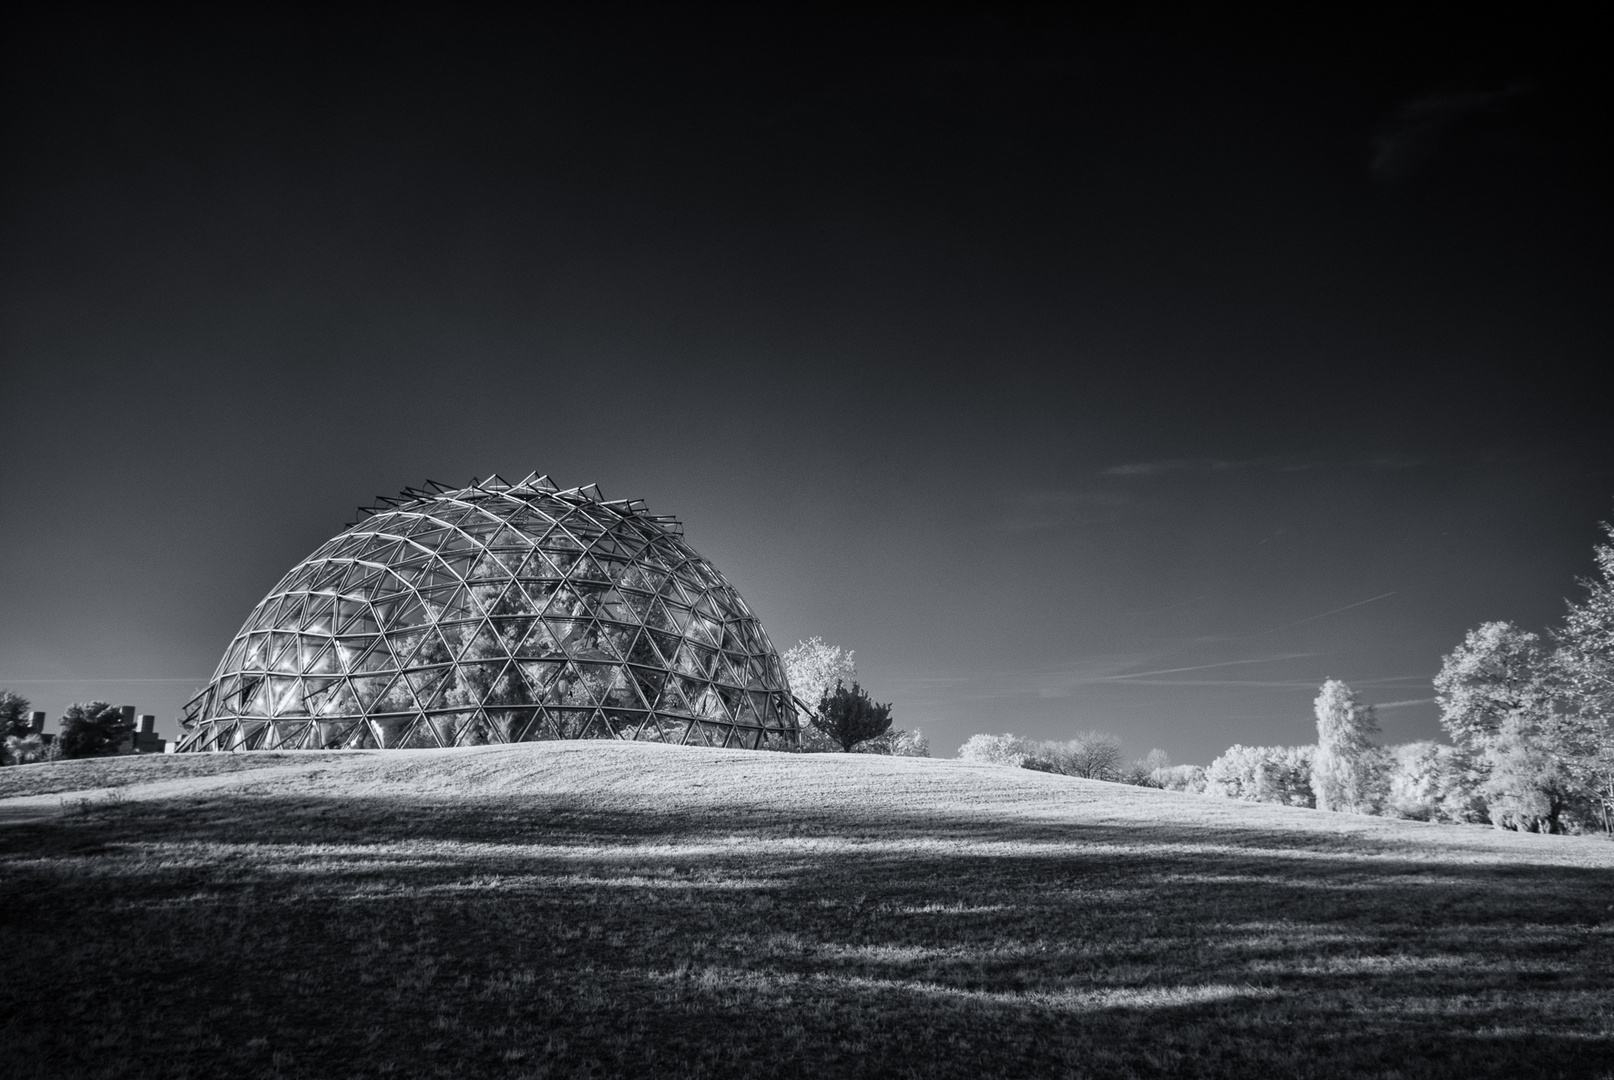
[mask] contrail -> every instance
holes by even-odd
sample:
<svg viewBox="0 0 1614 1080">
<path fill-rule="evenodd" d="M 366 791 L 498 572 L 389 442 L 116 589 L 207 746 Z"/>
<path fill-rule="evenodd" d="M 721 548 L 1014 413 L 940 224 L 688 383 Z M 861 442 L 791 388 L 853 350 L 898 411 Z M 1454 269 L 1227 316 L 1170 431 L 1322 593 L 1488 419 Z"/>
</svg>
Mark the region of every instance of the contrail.
<svg viewBox="0 0 1614 1080">
<path fill-rule="evenodd" d="M 1324 655 L 1320 653 L 1300 653 L 1261 658 L 1231 661 L 1177 668 L 1102 677 L 1101 681 L 1142 678 L 1152 676 L 1242 665 L 1265 663 L 1283 660 Z"/>
<path fill-rule="evenodd" d="M 1180 680 L 1148 679 L 1140 679 L 1127 682 L 1132 686 L 1191 687 L 1253 687 L 1293 689 L 1306 688 L 1315 689 L 1317 683 L 1310 681 L 1277 681 L 1209 679 Z"/>
<path fill-rule="evenodd" d="M 1374 597 L 1315 615 L 1298 621 L 1265 631 L 1255 636 L 1262 636 L 1301 625 L 1393 596 L 1397 593 L 1393 590 Z"/>
</svg>

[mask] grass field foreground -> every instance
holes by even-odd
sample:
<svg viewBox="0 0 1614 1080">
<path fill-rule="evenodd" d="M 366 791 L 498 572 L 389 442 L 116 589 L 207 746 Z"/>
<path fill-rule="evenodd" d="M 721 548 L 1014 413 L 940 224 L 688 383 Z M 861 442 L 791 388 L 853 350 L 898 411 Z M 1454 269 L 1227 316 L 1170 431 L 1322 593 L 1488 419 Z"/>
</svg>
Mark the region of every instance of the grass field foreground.
<svg viewBox="0 0 1614 1080">
<path fill-rule="evenodd" d="M 1614 845 L 1598 838 L 1522 835 L 1252 804 L 957 762 L 846 755 L 788 755 L 612 743 L 550 743 L 466 750 L 224 755 L 51 764 L 0 769 L 0 902 L 5 913 L 3 1042 L 8 1075 L 24 1077 L 648 1076 L 1614 1076 Z"/>
</svg>

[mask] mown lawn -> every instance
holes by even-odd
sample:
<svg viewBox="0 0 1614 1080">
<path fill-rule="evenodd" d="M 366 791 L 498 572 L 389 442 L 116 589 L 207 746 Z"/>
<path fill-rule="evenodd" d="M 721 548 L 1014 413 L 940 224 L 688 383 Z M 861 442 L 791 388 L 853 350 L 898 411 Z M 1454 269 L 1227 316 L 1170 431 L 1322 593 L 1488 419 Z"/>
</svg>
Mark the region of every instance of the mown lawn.
<svg viewBox="0 0 1614 1080">
<path fill-rule="evenodd" d="M 1614 1076 L 1614 844 L 1595 838 L 1532 837 L 1243 804 L 957 763 L 568 743 L 468 751 L 242 756 L 255 767 L 187 789 L 218 766 L 129 762 L 142 775 L 122 786 L 95 772 L 95 796 L 62 795 L 62 810 L 0 826 L 1 1056 L 7 1076 L 574 1076 Z M 0 796 L 69 788 L 6 776 Z"/>
</svg>

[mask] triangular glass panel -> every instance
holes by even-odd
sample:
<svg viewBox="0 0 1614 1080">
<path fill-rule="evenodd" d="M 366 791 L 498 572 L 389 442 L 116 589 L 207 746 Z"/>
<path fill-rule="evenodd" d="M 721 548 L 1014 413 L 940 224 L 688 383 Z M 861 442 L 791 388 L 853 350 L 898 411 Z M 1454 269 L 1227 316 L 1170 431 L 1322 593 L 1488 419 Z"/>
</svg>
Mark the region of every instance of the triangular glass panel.
<svg viewBox="0 0 1614 1080">
<path fill-rule="evenodd" d="M 528 741 L 540 711 L 534 708 L 516 709 L 489 710 L 489 720 L 503 729 L 507 741 L 512 742 Z"/>
<path fill-rule="evenodd" d="M 316 723 L 312 739 L 316 747 L 324 749 L 338 749 L 346 747 L 352 734 L 362 725 L 362 721 L 341 720 L 339 721 L 323 721 Z"/>
<path fill-rule="evenodd" d="M 416 597 L 411 597 L 395 607 L 386 626 L 387 630 L 423 626 L 435 621 Z"/>
<path fill-rule="evenodd" d="M 242 660 L 246 654 L 250 638 L 243 637 L 233 641 L 220 668 L 225 671 L 240 670 Z"/>
<path fill-rule="evenodd" d="M 272 676 L 267 680 L 270 684 L 271 716 L 300 716 L 306 713 L 300 681 L 295 678 Z"/>
<path fill-rule="evenodd" d="M 651 603 L 643 618 L 644 625 L 654 630 L 669 633 L 678 633 L 678 627 L 668 615 L 663 603 L 658 600 Z"/>
<path fill-rule="evenodd" d="M 413 646 L 406 654 L 401 666 L 411 668 L 447 663 L 454 658 L 453 653 L 437 628 L 433 627 L 411 635 L 398 643 Z"/>
<path fill-rule="evenodd" d="M 587 614 L 577 594 L 570 587 L 560 587 L 550 596 L 543 613 L 547 616 L 562 618 L 576 618 Z"/>
<path fill-rule="evenodd" d="M 505 614 L 506 598 L 510 583 L 501 580 L 498 584 L 492 582 L 474 585 L 470 589 L 470 602 L 472 613 L 479 615 Z M 517 599 L 521 595 L 518 590 Z"/>
<path fill-rule="evenodd" d="M 601 635 L 608 650 L 616 656 L 627 659 L 641 633 L 632 627 L 606 623 L 601 623 Z"/>
<path fill-rule="evenodd" d="M 575 738 L 584 739 L 598 739 L 611 737 L 611 729 L 600 712 L 596 710 L 588 714 L 587 718 Z"/>
<path fill-rule="evenodd" d="M 591 557 L 583 555 L 572 568 L 569 577 L 574 581 L 598 584 L 610 584 L 610 578 L 603 568 Z"/>
<path fill-rule="evenodd" d="M 654 645 L 653 640 L 647 631 L 638 631 L 623 652 L 625 659 L 631 663 L 648 667 L 659 667 L 665 664 Z"/>
<path fill-rule="evenodd" d="M 506 654 L 514 655 L 521 644 L 527 637 L 532 627 L 537 621 L 534 617 L 527 615 L 493 617 L 487 621 L 493 634 Z"/>
<path fill-rule="evenodd" d="M 473 662 L 458 664 L 456 671 L 457 688 L 466 704 L 474 703 L 480 705 L 488 703 L 490 698 L 496 698 L 497 680 L 505 665 L 501 663 Z"/>
<path fill-rule="evenodd" d="M 439 523 L 422 518 L 410 538 L 413 543 L 419 548 L 434 552 L 452 531 L 445 528 Z"/>
<path fill-rule="evenodd" d="M 613 588 L 602 593 L 598 600 L 598 616 L 631 625 L 640 621 L 635 611 L 629 605 L 621 592 Z"/>
<path fill-rule="evenodd" d="M 575 739 L 582 738 L 593 716 L 592 710 L 576 709 L 554 709 L 547 712 L 557 737 L 564 739 Z"/>
<path fill-rule="evenodd" d="M 367 561 L 378 563 L 391 566 L 399 563 L 406 557 L 405 553 L 407 549 L 405 542 L 388 537 L 386 543 L 379 545 L 377 549 L 367 554 Z"/>
<path fill-rule="evenodd" d="M 548 691 L 553 683 L 566 672 L 568 666 L 563 663 L 554 661 L 536 661 L 524 660 L 517 663 L 533 695 L 534 700 L 549 700 Z"/>
<path fill-rule="evenodd" d="M 484 582 L 489 581 L 502 581 L 510 577 L 510 570 L 494 552 L 482 551 L 471 564 L 465 575 L 468 581 Z"/>
<path fill-rule="evenodd" d="M 486 619 L 473 623 L 469 623 L 459 628 L 455 659 L 472 660 L 505 659 L 507 653 L 503 643 Z"/>
<path fill-rule="evenodd" d="M 566 641 L 566 651 L 572 659 L 599 662 L 620 660 L 621 658 L 613 653 L 608 644 L 603 638 L 599 624 L 591 621 L 579 624 L 581 628 Z"/>
<path fill-rule="evenodd" d="M 337 588 L 344 596 L 365 597 L 371 594 L 372 588 L 379 573 L 375 568 L 354 562 L 346 571 Z"/>
<path fill-rule="evenodd" d="M 318 571 L 309 577 L 309 588 L 311 592 L 327 593 L 334 592 L 336 584 L 341 580 L 346 570 L 346 563 L 333 561 L 320 564 Z"/>
<path fill-rule="evenodd" d="M 722 639 L 721 625 L 710 621 L 699 615 L 694 615 L 684 629 L 685 636 L 695 641 L 715 647 L 720 646 Z"/>
<path fill-rule="evenodd" d="M 386 671 L 394 670 L 397 666 L 396 660 L 388 646 L 385 638 L 376 637 L 367 639 L 354 639 L 354 646 L 358 647 L 359 643 L 366 642 L 364 646 L 365 651 L 348 664 L 348 671 L 355 673 Z"/>
<path fill-rule="evenodd" d="M 526 556 L 517 573 L 519 577 L 543 580 L 553 580 L 564 576 L 541 550 L 533 549 Z"/>
<path fill-rule="evenodd" d="M 326 694 L 316 708 L 310 707 L 321 717 L 331 717 L 353 715 L 359 711 L 358 703 L 353 694 L 351 687 L 346 681 L 342 681 Z"/>
<path fill-rule="evenodd" d="M 452 669 L 445 667 L 409 671 L 403 677 L 418 701 L 423 705 L 431 700 L 432 693 L 449 674 Z"/>
<path fill-rule="evenodd" d="M 306 607 L 306 595 L 296 594 L 286 598 L 277 617 L 278 626 L 287 629 L 294 629 L 301 624 L 302 617 Z"/>
<path fill-rule="evenodd" d="M 479 553 L 474 551 L 462 552 L 440 553 L 440 559 L 443 567 L 450 573 L 461 579 L 466 579 Z"/>
<path fill-rule="evenodd" d="M 646 708 L 649 704 L 640 697 L 636 681 L 628 675 L 626 669 L 618 667 L 609 683 L 605 687 L 601 703 L 607 707 L 633 709 Z"/>
<path fill-rule="evenodd" d="M 270 671 L 296 673 L 298 662 L 298 654 L 295 634 L 275 632 L 267 635 L 266 652 L 268 660 L 264 667 Z"/>
<path fill-rule="evenodd" d="M 632 618 L 625 621 L 643 624 L 652 604 L 652 599 L 648 596 L 637 592 L 624 590 L 622 594 L 624 601 L 632 614 Z"/>
<path fill-rule="evenodd" d="M 512 655 L 524 657 L 542 657 L 552 655 L 560 651 L 560 645 L 549 626 L 542 620 L 534 619 L 531 624 L 526 636 L 512 648 Z"/>
<path fill-rule="evenodd" d="M 664 601 L 664 606 L 667 616 L 677 631 L 686 634 L 693 620 L 689 610 L 681 605 Z"/>
<path fill-rule="evenodd" d="M 368 711 L 381 700 L 392 681 L 392 676 L 363 676 L 350 679 L 354 696 L 361 710 Z"/>
<path fill-rule="evenodd" d="M 336 673 L 341 669 L 334 643 L 327 640 L 306 660 L 303 670 L 305 674 L 319 675 Z"/>
<path fill-rule="evenodd" d="M 684 695 L 676 680 L 668 680 L 662 691 L 660 698 L 655 705 L 656 712 L 689 715 L 692 711 L 691 706 Z"/>
</svg>

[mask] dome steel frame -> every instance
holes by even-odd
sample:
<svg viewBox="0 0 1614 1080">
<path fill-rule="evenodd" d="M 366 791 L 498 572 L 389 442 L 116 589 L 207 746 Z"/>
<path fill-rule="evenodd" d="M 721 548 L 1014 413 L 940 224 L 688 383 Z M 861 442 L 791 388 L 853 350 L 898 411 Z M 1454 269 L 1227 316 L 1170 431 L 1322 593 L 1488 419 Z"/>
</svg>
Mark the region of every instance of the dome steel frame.
<svg viewBox="0 0 1614 1080">
<path fill-rule="evenodd" d="M 184 709 L 179 752 L 249 749 L 440 747 L 571 738 L 614 738 L 754 749 L 794 747 L 799 725 L 784 670 L 764 629 L 726 579 L 683 541 L 678 520 L 649 514 L 640 500 L 605 501 L 596 485 L 563 490 L 536 473 L 512 485 L 496 475 L 455 490 L 434 482 L 361 509 L 361 518 L 300 563 L 257 605 L 229 646 L 211 681 Z"/>
</svg>

